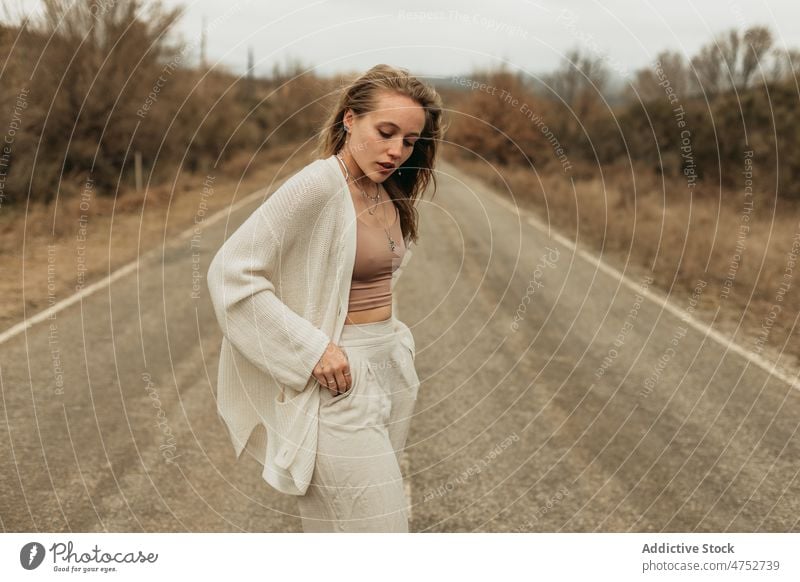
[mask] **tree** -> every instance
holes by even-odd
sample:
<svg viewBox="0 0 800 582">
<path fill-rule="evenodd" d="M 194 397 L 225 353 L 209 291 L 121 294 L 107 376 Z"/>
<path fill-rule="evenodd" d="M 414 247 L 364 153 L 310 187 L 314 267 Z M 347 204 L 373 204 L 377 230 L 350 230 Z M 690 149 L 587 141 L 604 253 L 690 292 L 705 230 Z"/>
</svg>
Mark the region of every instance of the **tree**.
<svg viewBox="0 0 800 582">
<path fill-rule="evenodd" d="M 583 54 L 579 48 L 573 48 L 566 53 L 564 63 L 560 69 L 544 77 L 551 90 L 550 98 L 569 110 L 556 116 L 554 128 L 563 143 L 574 142 L 583 132 L 582 126 L 592 119 L 597 112 L 603 109 L 602 100 L 609 81 L 609 71 L 602 59 Z"/>
<path fill-rule="evenodd" d="M 772 50 L 772 67 L 770 73 L 770 78 L 776 81 L 781 81 L 797 83 L 798 81 L 797 76 L 800 75 L 800 50 L 796 49 L 785 49 L 777 47 Z"/>
<path fill-rule="evenodd" d="M 713 97 L 729 90 L 740 90 L 752 87 L 760 76 L 755 74 L 761 67 L 763 80 L 770 80 L 768 73 L 769 69 L 768 62 L 773 42 L 772 34 L 768 28 L 761 26 L 754 26 L 743 32 L 733 28 L 702 48 L 692 60 L 697 92 Z"/>
<path fill-rule="evenodd" d="M 679 99 L 683 99 L 688 95 L 690 75 L 687 61 L 683 55 L 676 51 L 665 50 L 658 54 L 652 66 L 638 70 L 633 81 L 629 97 L 637 96 L 643 103 L 667 98 L 666 87 L 662 85 L 666 80 Z"/>
<path fill-rule="evenodd" d="M 756 72 L 762 65 L 762 62 L 772 47 L 773 43 L 772 33 L 766 27 L 760 26 L 755 26 L 746 31 L 744 35 L 744 40 L 745 48 L 740 67 L 740 79 L 741 86 L 746 87 L 750 86 Z"/>
</svg>

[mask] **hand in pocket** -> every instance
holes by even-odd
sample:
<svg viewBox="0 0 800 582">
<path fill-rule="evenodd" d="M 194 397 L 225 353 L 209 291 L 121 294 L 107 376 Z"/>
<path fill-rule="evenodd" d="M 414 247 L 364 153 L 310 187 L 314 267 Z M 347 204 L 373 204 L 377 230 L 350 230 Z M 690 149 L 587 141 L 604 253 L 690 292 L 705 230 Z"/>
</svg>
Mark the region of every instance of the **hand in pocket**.
<svg viewBox="0 0 800 582">
<path fill-rule="evenodd" d="M 326 350 L 313 370 L 312 374 L 322 386 L 328 389 L 332 396 L 343 394 L 351 389 L 352 379 L 349 360 L 345 352 L 338 346 L 331 341 Z"/>
</svg>

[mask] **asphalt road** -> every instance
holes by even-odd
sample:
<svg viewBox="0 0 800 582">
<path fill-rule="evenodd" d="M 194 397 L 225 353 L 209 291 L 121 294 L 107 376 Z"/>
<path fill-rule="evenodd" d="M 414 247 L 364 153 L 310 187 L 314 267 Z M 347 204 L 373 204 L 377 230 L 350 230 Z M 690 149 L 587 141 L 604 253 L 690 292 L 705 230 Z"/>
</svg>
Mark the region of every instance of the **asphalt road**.
<svg viewBox="0 0 800 582">
<path fill-rule="evenodd" d="M 406 453 L 415 531 L 797 532 L 800 513 L 800 392 L 684 322 L 654 301 L 637 299 L 637 293 L 512 212 L 476 182 L 443 163 L 439 192 L 422 205 L 422 238 L 397 288 L 399 317 L 413 329 L 417 348 L 416 364 L 422 385 Z M 0 439 L 0 525 L 4 531 L 301 531 L 294 498 L 274 492 L 260 477 L 260 463 L 249 457 L 236 462 L 224 426 L 215 411 L 214 390 L 221 335 L 205 287 L 206 266 L 229 232 L 255 208 L 257 201 L 225 220 L 206 225 L 193 248 L 189 239 L 171 241 L 141 260 L 139 268 L 0 345 L 3 435 Z M 676 293 L 669 298 L 679 308 L 691 308 L 691 293 Z"/>
</svg>

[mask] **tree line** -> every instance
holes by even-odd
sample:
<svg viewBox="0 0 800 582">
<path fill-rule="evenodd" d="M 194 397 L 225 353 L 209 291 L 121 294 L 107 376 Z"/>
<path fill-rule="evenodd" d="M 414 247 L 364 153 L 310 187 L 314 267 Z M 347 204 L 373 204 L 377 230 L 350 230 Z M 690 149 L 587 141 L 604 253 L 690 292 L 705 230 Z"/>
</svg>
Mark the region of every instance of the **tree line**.
<svg viewBox="0 0 800 582">
<path fill-rule="evenodd" d="M 248 75 L 238 76 L 221 67 L 196 64 L 199 42 L 177 42 L 172 31 L 184 11 L 141 0 L 44 0 L 37 15 L 20 15 L 19 24 L 0 26 L 3 89 L 0 98 L 0 205 L 78 196 L 89 184 L 98 195 L 111 196 L 134 185 L 135 158 L 140 158 L 146 183 L 162 183 L 182 172 L 207 172 L 240 153 L 268 148 L 272 144 L 312 138 L 325 117 L 327 102 L 340 80 L 319 78 L 297 61 L 260 78 L 252 75 L 253 55 L 248 55 Z M 471 77 L 499 90 L 490 91 L 451 85 L 442 88 L 451 122 L 445 139 L 498 164 L 531 164 L 540 170 L 595 175 L 599 165 L 631 165 L 669 176 L 684 176 L 703 184 L 738 185 L 746 154 L 762 190 L 775 190 L 781 197 L 800 198 L 800 158 L 792 155 L 800 141 L 797 76 L 800 52 L 777 46 L 768 28 L 757 25 L 745 30 L 731 30 L 712 40 L 690 59 L 675 51 L 664 51 L 630 77 L 622 93 L 613 86 L 611 71 L 602 56 L 576 47 L 567 52 L 561 68 L 535 79 L 502 68 L 475 72 Z"/>
<path fill-rule="evenodd" d="M 745 30 L 734 29 L 717 36 L 689 59 L 677 51 L 661 51 L 649 64 L 632 74 L 621 91 L 612 85 L 613 75 L 603 56 L 577 47 L 568 51 L 560 68 L 537 79 L 509 71 L 507 67 L 473 73 L 473 79 L 503 90 L 492 92 L 460 88 L 448 94 L 455 116 L 447 140 L 468 146 L 492 162 L 503 164 L 531 164 L 539 170 L 564 171 L 554 148 L 554 139 L 569 159 L 576 175 L 597 175 L 598 169 L 609 165 L 632 166 L 668 176 L 688 178 L 688 185 L 741 187 L 743 166 L 752 162 L 760 191 L 776 193 L 783 198 L 800 198 L 800 160 L 794 153 L 800 145 L 800 114 L 797 75 L 800 68 L 800 51 L 777 46 L 769 28 L 755 25 Z M 497 97 L 504 90 L 537 112 L 534 123 L 522 116 L 522 110 Z"/>
</svg>

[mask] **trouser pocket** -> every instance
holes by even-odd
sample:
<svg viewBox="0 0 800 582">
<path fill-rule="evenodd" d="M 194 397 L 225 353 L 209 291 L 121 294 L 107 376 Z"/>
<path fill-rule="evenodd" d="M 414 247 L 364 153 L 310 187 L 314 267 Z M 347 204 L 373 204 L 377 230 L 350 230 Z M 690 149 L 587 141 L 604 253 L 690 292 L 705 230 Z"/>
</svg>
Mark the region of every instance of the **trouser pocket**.
<svg viewBox="0 0 800 582">
<path fill-rule="evenodd" d="M 330 392 L 327 388 L 321 388 L 327 397 L 324 402 L 327 406 L 337 404 L 343 400 L 349 400 L 358 388 L 362 380 L 362 374 L 365 372 L 363 362 L 363 358 L 353 350 L 348 351 L 348 348 L 343 348 L 348 358 L 351 377 L 350 387 L 346 392 L 332 396 Z"/>
<path fill-rule="evenodd" d="M 415 360 L 416 353 L 415 344 L 415 340 L 409 327 L 403 322 L 398 320 L 398 324 L 400 328 L 399 339 L 400 343 L 406 348 L 411 356 L 412 360 Z"/>
</svg>

